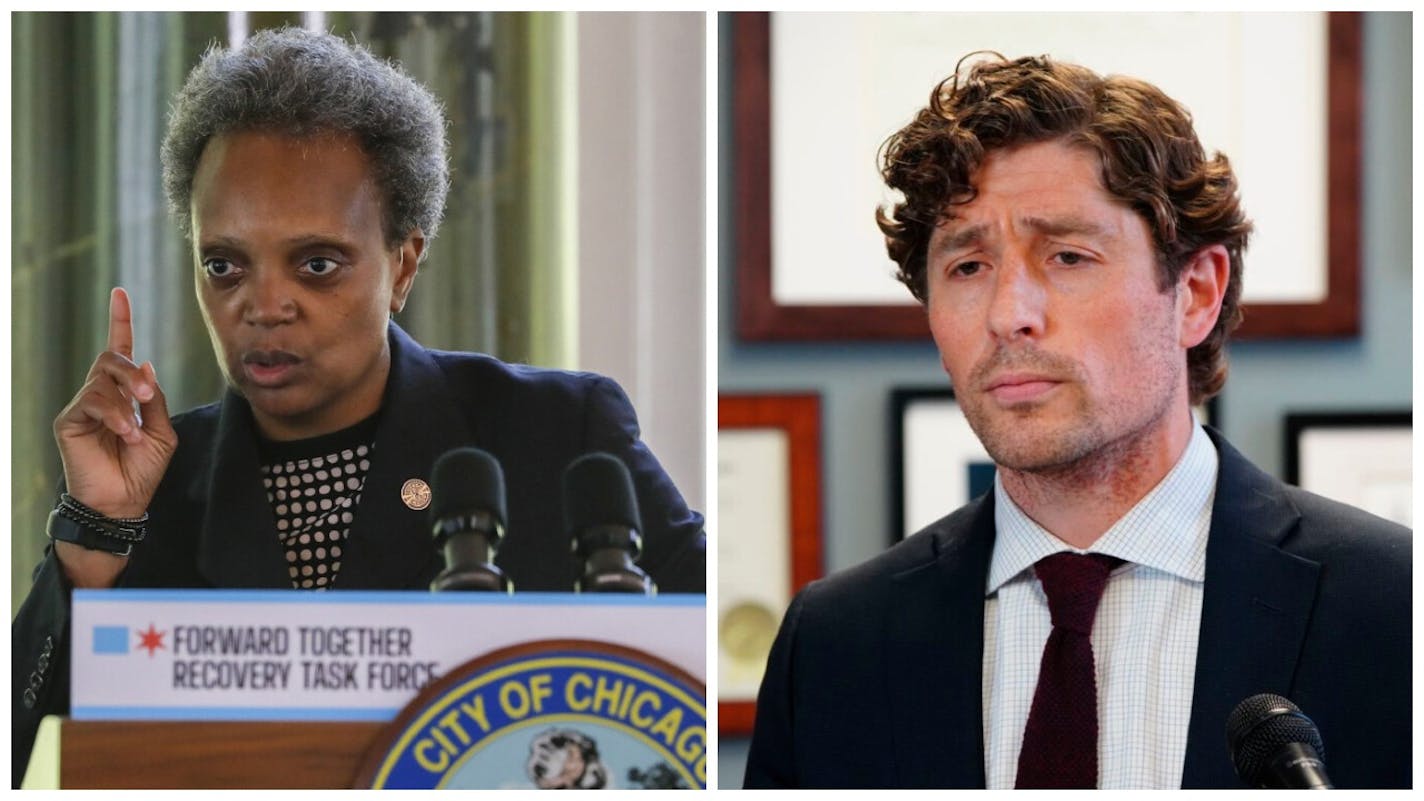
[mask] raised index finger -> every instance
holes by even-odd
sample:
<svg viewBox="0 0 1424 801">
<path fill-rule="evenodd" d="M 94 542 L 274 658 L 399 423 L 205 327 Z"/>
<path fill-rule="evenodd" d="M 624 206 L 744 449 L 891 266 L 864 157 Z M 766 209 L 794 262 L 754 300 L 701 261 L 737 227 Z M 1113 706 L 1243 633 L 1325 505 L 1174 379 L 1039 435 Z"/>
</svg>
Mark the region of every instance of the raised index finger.
<svg viewBox="0 0 1424 801">
<path fill-rule="evenodd" d="M 115 352 L 132 361 L 133 355 L 133 332 L 130 301 L 126 291 L 118 286 L 111 291 L 109 314 L 109 328 L 107 350 Z"/>
</svg>

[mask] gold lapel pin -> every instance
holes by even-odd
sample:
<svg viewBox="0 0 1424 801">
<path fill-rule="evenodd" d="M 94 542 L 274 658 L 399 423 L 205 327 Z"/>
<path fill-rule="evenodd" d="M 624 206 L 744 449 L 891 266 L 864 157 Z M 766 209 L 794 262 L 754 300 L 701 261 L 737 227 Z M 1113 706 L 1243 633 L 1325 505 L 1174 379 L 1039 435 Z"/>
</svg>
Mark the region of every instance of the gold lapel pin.
<svg viewBox="0 0 1424 801">
<path fill-rule="evenodd" d="M 431 501 L 431 491 L 429 485 L 424 480 L 413 478 L 406 481 L 402 486 L 400 492 L 402 500 L 408 508 L 417 511 L 426 509 Z"/>
</svg>

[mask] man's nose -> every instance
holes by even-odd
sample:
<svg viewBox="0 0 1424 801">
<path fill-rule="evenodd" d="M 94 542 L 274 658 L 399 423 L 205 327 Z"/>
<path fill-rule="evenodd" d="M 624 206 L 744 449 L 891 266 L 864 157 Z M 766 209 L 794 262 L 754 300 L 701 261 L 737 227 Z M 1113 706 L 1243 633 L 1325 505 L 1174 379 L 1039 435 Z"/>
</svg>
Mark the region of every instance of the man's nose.
<svg viewBox="0 0 1424 801">
<path fill-rule="evenodd" d="M 1006 341 L 1025 337 L 1035 338 L 1043 335 L 1046 325 L 1046 306 L 1047 294 L 1043 276 L 1032 268 L 1027 259 L 1016 255 L 1003 260 L 995 274 L 988 318 L 989 331 L 997 338 Z"/>
</svg>

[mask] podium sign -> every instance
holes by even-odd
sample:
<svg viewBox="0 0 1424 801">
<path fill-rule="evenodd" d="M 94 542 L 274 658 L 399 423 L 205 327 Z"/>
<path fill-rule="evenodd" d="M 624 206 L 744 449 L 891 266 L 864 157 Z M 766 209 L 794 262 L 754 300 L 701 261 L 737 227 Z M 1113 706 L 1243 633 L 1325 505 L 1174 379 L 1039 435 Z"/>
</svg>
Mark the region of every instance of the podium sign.
<svg viewBox="0 0 1424 801">
<path fill-rule="evenodd" d="M 700 595 L 637 596 L 536 593 L 505 595 L 375 591 L 113 590 L 73 592 L 71 717 L 77 720 L 234 720 L 389 721 L 425 687 L 473 657 L 536 639 L 564 639 L 606 642 L 648 653 L 705 681 L 705 597 Z"/>
<path fill-rule="evenodd" d="M 707 735 L 704 685 L 684 672 L 645 653 L 591 641 L 550 640 L 501 649 L 454 668 L 410 703 L 368 756 L 354 786 L 382 789 L 705 789 L 707 780 Z"/>
</svg>

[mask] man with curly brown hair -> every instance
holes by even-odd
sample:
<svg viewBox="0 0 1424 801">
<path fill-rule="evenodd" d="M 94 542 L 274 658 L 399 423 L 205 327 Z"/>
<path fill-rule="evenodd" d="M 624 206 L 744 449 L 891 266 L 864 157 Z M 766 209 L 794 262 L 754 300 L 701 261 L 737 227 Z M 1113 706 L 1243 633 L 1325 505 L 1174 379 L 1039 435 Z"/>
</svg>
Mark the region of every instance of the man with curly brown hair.
<svg viewBox="0 0 1424 801">
<path fill-rule="evenodd" d="M 1410 785 L 1410 534 L 1397 525 L 1285 485 L 1257 469 L 1189 410 L 1219 391 L 1227 378 L 1224 344 L 1239 322 L 1242 257 L 1250 230 L 1227 157 L 1205 154 L 1186 109 L 1151 84 L 1049 59 L 982 57 L 936 87 L 927 106 L 882 148 L 882 176 L 904 199 L 876 216 L 901 279 L 926 307 L 930 329 L 966 417 L 998 467 L 993 490 L 864 564 L 813 584 L 797 595 L 785 617 L 763 681 L 746 785 L 1147 788 L 1242 786 L 1224 743 L 1227 717 L 1239 702 L 1263 691 L 1287 696 L 1313 718 L 1329 747 L 1330 775 L 1339 786 L 1402 787 Z"/>
</svg>

